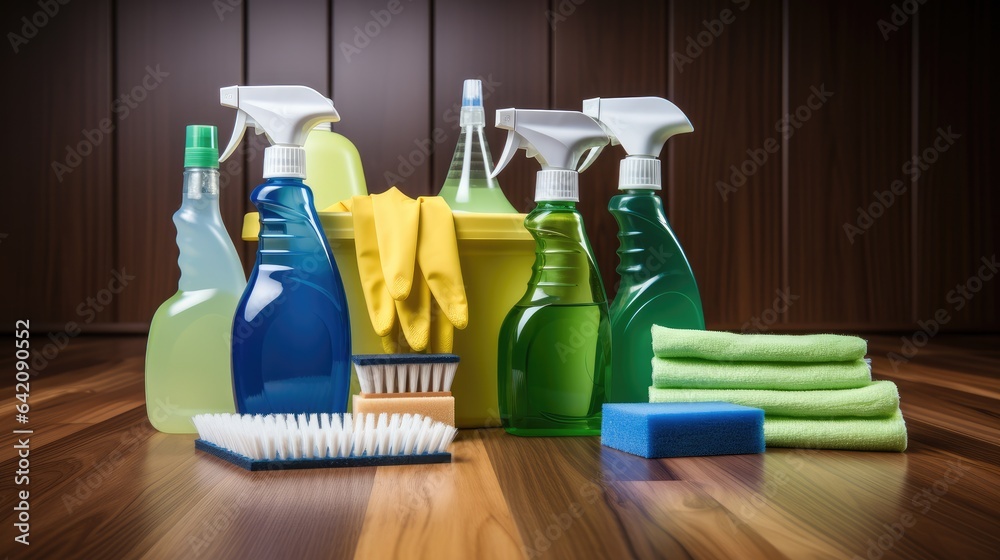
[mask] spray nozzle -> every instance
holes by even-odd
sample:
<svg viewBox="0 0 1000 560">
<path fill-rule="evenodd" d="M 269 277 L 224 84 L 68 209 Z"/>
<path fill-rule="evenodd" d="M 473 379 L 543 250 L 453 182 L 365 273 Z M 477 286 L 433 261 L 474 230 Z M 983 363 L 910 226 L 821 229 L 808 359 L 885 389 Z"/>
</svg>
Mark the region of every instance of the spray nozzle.
<svg viewBox="0 0 1000 560">
<path fill-rule="evenodd" d="M 465 79 L 463 86 L 462 107 L 482 107 L 483 105 L 482 85 L 481 80 L 475 79 Z"/>
<path fill-rule="evenodd" d="M 572 111 L 505 109 L 496 112 L 496 127 L 509 131 L 504 150 L 491 176 L 495 177 L 513 158 L 517 149 L 525 149 L 527 157 L 534 158 L 541 164 L 542 169 L 536 181 L 536 200 L 577 200 L 578 185 L 576 176 L 590 165 L 609 141 L 608 135 L 598 123 L 583 113 Z M 586 154 L 584 161 L 579 160 Z"/>
<path fill-rule="evenodd" d="M 668 100 L 656 97 L 632 97 L 628 98 L 594 98 L 583 101 L 583 112 L 598 121 L 611 137 L 612 144 L 621 144 L 629 156 L 621 163 L 619 188 L 638 188 L 659 189 L 661 185 L 660 163 L 658 157 L 666 141 L 675 134 L 693 132 L 693 126 L 681 110 Z"/>
<path fill-rule="evenodd" d="M 694 130 L 689 120 L 678 107 L 666 99 L 655 97 L 632 97 L 630 98 L 594 98 L 583 101 L 583 112 L 601 123 L 611 136 L 613 144 L 621 144 L 630 156 L 638 156 L 658 157 L 667 139 L 676 134 L 692 132 Z"/>
<path fill-rule="evenodd" d="M 505 148 L 492 174 L 493 178 L 510 162 L 518 149 L 525 149 L 527 156 L 538 160 L 544 170 L 558 169 L 582 172 L 594 161 L 609 140 L 608 136 L 598 123 L 583 113 L 572 111 L 503 109 L 496 112 L 496 127 L 508 131 Z M 578 166 L 580 159 L 586 152 L 587 158 Z"/>
<path fill-rule="evenodd" d="M 220 89 L 220 101 L 223 106 L 238 109 L 236 124 L 230 142 L 218 161 L 224 161 L 236 150 L 248 127 L 253 126 L 257 134 L 265 134 L 272 147 L 299 148 L 303 146 L 310 131 L 323 122 L 338 122 L 340 118 L 332 101 L 313 89 L 303 86 L 278 85 L 274 86 L 228 86 Z M 273 151 L 270 159 L 265 149 L 265 176 L 304 176 L 304 157 L 300 154 L 282 154 Z"/>
</svg>

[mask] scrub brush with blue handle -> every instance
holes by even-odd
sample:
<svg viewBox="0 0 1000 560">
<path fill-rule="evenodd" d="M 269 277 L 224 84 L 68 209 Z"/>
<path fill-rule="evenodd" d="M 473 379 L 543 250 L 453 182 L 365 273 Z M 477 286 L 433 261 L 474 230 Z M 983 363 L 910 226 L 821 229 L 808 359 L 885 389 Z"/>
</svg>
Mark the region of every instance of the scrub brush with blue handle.
<svg viewBox="0 0 1000 560">
<path fill-rule="evenodd" d="M 200 436 L 195 443 L 197 449 L 235 464 L 247 470 L 269 470 L 438 463 L 451 462 L 451 454 L 445 451 L 457 435 L 456 428 L 420 415 L 402 414 L 366 414 L 314 414 L 241 415 L 237 414 L 202 414 L 191 418 Z"/>
</svg>

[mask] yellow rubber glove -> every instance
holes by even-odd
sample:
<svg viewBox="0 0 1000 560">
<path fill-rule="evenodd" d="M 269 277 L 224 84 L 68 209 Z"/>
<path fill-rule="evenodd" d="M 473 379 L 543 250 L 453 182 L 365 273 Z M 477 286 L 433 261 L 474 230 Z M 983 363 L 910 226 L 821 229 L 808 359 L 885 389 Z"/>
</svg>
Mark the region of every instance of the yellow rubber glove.
<svg viewBox="0 0 1000 560">
<path fill-rule="evenodd" d="M 396 188 L 393 187 L 383 193 L 371 196 L 375 219 L 375 228 L 386 286 L 394 300 L 403 301 L 408 298 L 413 282 L 418 238 L 417 234 L 420 215 L 420 202 L 408 197 Z"/>
<path fill-rule="evenodd" d="M 468 323 L 468 304 L 461 271 L 452 211 L 441 197 L 422 197 L 417 200 L 410 199 L 394 187 L 385 193 L 368 197 L 357 196 L 331 206 L 327 211 L 352 211 L 359 272 L 372 325 L 382 340 L 384 350 L 389 353 L 421 352 L 427 350 L 439 353 L 449 353 L 453 350 L 454 328 L 464 329 Z"/>
<path fill-rule="evenodd" d="M 453 214 L 446 202 L 441 197 L 421 197 L 421 215 L 417 254 L 418 261 L 424 277 L 435 302 L 430 320 L 431 335 L 430 340 L 431 351 L 438 353 L 452 353 L 455 328 L 464 329 L 468 323 L 468 303 L 461 270 Z"/>
<path fill-rule="evenodd" d="M 387 290 L 383 275 L 377 238 L 375 234 L 375 221 L 372 198 L 363 196 L 356 196 L 351 199 L 357 261 L 360 278 L 372 326 L 379 337 L 388 336 L 394 325 L 396 312 L 395 302 Z"/>
</svg>

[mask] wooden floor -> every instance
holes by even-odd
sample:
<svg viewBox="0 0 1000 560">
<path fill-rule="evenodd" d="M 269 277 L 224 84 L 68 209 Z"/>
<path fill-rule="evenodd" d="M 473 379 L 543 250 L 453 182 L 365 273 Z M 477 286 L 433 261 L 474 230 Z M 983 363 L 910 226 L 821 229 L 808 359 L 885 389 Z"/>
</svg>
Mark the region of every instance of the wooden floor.
<svg viewBox="0 0 1000 560">
<path fill-rule="evenodd" d="M 762 455 L 648 461 L 601 447 L 596 438 L 516 438 L 495 430 L 464 430 L 453 447 L 454 463 L 442 465 L 251 473 L 194 452 L 192 437 L 158 434 L 146 421 L 142 373 L 145 338 L 80 338 L 71 341 L 30 383 L 30 546 L 14 543 L 13 481 L 17 463 L 12 437 L 2 448 L 3 544 L 0 553 L 16 558 L 411 558 L 703 558 L 999 558 L 1000 539 L 1000 336 L 939 337 L 894 373 L 884 355 L 900 347 L 899 337 L 872 337 L 871 350 L 877 377 L 897 381 L 910 434 L 910 449 L 904 454 L 774 449 Z M 6 374 L 0 401 L 6 427 L 16 430 L 12 356 L 0 360 Z"/>
</svg>

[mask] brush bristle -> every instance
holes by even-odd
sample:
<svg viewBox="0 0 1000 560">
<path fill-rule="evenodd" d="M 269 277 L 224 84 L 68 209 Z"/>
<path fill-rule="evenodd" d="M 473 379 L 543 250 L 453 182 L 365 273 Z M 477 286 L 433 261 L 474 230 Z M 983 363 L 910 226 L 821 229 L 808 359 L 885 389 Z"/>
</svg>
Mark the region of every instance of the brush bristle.
<svg viewBox="0 0 1000 560">
<path fill-rule="evenodd" d="M 276 460 L 415 455 L 444 452 L 458 434 L 456 428 L 419 415 L 382 413 L 378 415 L 326 414 L 278 414 L 272 415 L 202 414 L 192 418 L 201 439 L 254 460 Z"/>
<path fill-rule="evenodd" d="M 449 354 L 409 354 L 393 355 L 358 355 L 353 357 L 362 393 L 405 393 L 450 391 L 456 374 L 459 361 L 457 356 Z"/>
</svg>

